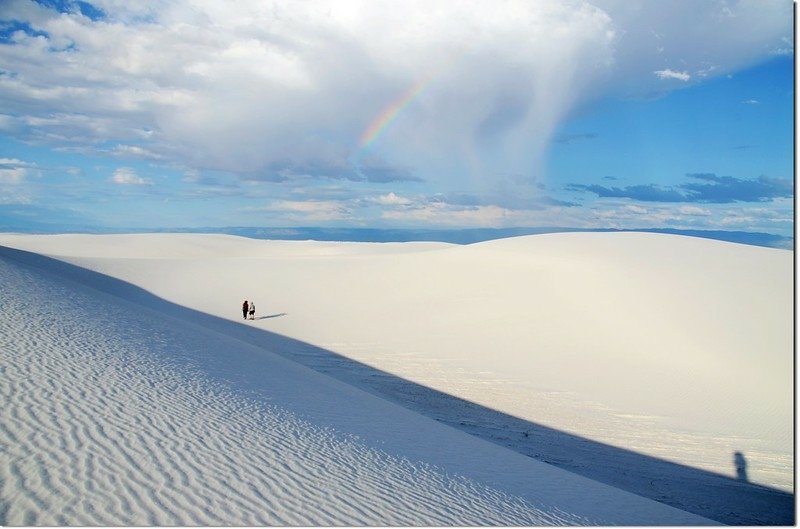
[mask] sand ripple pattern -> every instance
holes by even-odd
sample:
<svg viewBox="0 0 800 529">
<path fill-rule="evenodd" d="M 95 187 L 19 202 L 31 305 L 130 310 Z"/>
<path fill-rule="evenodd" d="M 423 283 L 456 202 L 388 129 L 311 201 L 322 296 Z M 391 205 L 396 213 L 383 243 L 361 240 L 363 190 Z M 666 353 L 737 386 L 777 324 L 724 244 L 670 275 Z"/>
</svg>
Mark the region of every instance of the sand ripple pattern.
<svg viewBox="0 0 800 529">
<path fill-rule="evenodd" d="M 230 347 L 231 341 L 201 329 L 179 324 L 122 300 L 0 257 L 0 393 L 3 404 L 0 422 L 0 525 L 503 525 L 580 524 L 582 520 L 554 510 L 537 508 L 526 501 L 459 476 L 448 475 L 438 469 L 366 446 L 345 432 L 313 424 L 292 412 L 213 380 L 192 365 L 193 351 Z"/>
</svg>

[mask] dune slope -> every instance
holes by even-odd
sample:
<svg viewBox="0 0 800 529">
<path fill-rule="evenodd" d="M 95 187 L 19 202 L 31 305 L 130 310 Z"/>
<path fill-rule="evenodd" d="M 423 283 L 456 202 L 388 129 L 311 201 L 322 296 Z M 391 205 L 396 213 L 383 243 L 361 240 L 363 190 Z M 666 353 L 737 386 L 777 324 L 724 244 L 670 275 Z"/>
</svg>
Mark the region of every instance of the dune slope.
<svg viewBox="0 0 800 529">
<path fill-rule="evenodd" d="M 703 524 L 706 520 L 584 479 L 441 425 L 254 346 L 209 329 L 195 321 L 177 319 L 115 294 L 110 282 L 88 272 L 73 282 L 63 264 L 0 248 L 0 297 L 4 301 L 0 327 L 3 408 L 0 432 L 4 449 L 0 456 L 0 522 L 4 525 L 378 525 Z"/>
<path fill-rule="evenodd" d="M 187 316 L 164 301 L 221 318 L 204 320 L 202 325 L 310 367 L 460 429 L 532 457 L 611 485 L 728 523 L 784 523 L 793 518 L 793 268 L 791 252 L 687 237 L 636 233 L 578 233 L 521 237 L 463 246 L 434 243 L 379 244 L 265 241 L 220 235 L 13 236 L 0 234 L 0 244 L 35 251 L 130 282 L 157 297 L 136 296 L 136 302 L 184 320 Z M 259 320 L 242 322 L 239 307 L 243 298 L 256 300 Z M 753 484 L 781 488 L 785 493 Z"/>
<path fill-rule="evenodd" d="M 274 316 L 247 324 L 310 343 L 404 378 L 545 425 L 735 477 L 734 452 L 745 453 L 750 480 L 791 490 L 793 486 L 793 341 L 792 252 L 688 237 L 637 233 L 576 233 L 521 237 L 465 246 L 430 243 L 378 244 L 265 241 L 217 235 L 0 236 L 0 243 L 47 254 L 130 282 L 169 301 L 232 320 L 240 319 L 241 299 L 255 299 L 260 316 Z"/>
</svg>

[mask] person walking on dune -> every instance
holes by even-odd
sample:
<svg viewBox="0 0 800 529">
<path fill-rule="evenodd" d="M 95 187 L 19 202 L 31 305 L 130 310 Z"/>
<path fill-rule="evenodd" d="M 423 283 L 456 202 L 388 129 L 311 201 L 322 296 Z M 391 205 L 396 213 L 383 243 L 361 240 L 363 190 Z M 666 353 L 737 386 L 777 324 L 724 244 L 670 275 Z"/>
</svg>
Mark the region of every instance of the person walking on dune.
<svg viewBox="0 0 800 529">
<path fill-rule="evenodd" d="M 249 319 L 254 320 L 255 310 L 255 305 L 253 301 L 250 301 L 249 304 L 249 309 L 248 311 L 249 315 Z"/>
<path fill-rule="evenodd" d="M 247 319 L 249 308 L 249 304 L 248 300 L 244 300 L 242 307 L 243 319 Z"/>
</svg>

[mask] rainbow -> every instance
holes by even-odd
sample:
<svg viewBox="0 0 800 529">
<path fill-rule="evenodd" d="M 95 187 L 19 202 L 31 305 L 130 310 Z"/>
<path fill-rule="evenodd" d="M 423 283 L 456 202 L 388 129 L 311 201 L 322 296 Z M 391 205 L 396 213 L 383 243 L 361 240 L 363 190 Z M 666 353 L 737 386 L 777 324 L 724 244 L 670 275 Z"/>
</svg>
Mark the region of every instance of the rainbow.
<svg viewBox="0 0 800 529">
<path fill-rule="evenodd" d="M 423 92 L 425 88 L 429 85 L 431 78 L 429 77 L 415 83 L 398 98 L 385 107 L 364 130 L 360 136 L 359 145 L 362 149 L 370 146 L 389 126 L 410 103 Z"/>
</svg>

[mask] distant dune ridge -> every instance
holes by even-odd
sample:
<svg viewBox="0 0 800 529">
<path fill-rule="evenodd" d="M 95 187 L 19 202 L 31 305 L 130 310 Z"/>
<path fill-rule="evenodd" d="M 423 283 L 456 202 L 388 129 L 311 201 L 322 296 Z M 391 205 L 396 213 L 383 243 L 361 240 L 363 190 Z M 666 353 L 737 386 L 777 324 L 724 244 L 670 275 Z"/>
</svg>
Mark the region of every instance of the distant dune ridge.
<svg viewBox="0 0 800 529">
<path fill-rule="evenodd" d="M 789 251 L 672 235 L 635 233 L 562 233 L 497 240 L 464 246 L 433 242 L 377 243 L 274 241 L 210 234 L 0 235 L 0 286 L 4 374 L 0 383 L 5 401 L 2 436 L 10 450 L 2 456 L 2 524 L 244 524 L 377 525 L 706 524 L 710 521 L 662 504 L 622 490 L 641 486 L 613 482 L 625 469 L 609 468 L 599 483 L 540 462 L 522 449 L 530 433 L 488 435 L 492 444 L 446 425 L 470 431 L 469 416 L 435 408 L 437 401 L 419 396 L 410 411 L 387 401 L 404 402 L 411 387 L 427 388 L 481 406 L 500 431 L 516 419 L 656 459 L 730 477 L 724 486 L 744 490 L 754 483 L 791 492 L 793 476 L 793 255 Z M 244 298 L 256 301 L 256 321 L 242 321 L 240 307 Z M 397 396 L 379 386 L 382 374 L 398 382 Z M 80 267 L 76 269 L 11 248 L 37 253 Z"/>
</svg>

